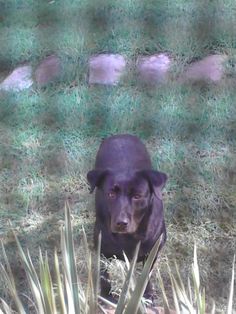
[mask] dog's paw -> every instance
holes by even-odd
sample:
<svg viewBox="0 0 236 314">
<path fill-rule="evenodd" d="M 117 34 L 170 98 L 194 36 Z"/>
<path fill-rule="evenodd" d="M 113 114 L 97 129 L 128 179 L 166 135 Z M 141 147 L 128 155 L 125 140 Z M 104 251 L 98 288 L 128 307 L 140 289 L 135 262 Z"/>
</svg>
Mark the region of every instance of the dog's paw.
<svg viewBox="0 0 236 314">
<path fill-rule="evenodd" d="M 148 300 L 149 300 L 152 305 L 154 304 L 155 297 L 155 293 L 156 294 L 153 286 L 149 281 L 148 283 L 144 293 L 144 298 Z"/>
<path fill-rule="evenodd" d="M 103 304 L 107 305 L 106 302 L 105 300 L 109 301 L 110 302 L 114 304 L 117 304 L 118 299 L 110 293 L 108 294 L 101 294 L 101 296 L 104 300 L 105 298 L 104 302 L 103 300 L 101 300 Z"/>
</svg>

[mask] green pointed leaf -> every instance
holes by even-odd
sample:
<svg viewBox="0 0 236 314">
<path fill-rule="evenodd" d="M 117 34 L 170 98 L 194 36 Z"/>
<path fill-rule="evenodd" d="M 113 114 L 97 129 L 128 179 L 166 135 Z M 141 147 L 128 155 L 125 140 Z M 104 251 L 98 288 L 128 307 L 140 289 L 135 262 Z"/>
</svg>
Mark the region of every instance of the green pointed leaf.
<svg viewBox="0 0 236 314">
<path fill-rule="evenodd" d="M 57 291 L 59 302 L 59 312 L 62 314 L 66 314 L 66 310 L 65 297 L 63 291 L 63 287 L 61 278 L 60 269 L 57 252 L 56 253 L 56 249 L 55 248 L 54 255 L 54 261 L 56 277 L 56 283 Z"/>
<path fill-rule="evenodd" d="M 188 276 L 188 292 L 190 303 L 193 304 L 193 300 L 192 291 L 190 279 Z"/>
<path fill-rule="evenodd" d="M 64 239 L 65 237 L 64 246 L 65 244 L 64 251 L 65 263 L 67 278 L 67 284 L 70 284 L 70 291 L 74 297 L 70 300 L 74 302 L 74 309 L 76 313 L 80 313 L 79 291 L 78 279 L 75 260 L 75 255 L 73 237 L 72 227 L 71 223 L 70 214 L 70 209 L 68 203 L 65 207 L 65 226 Z"/>
<path fill-rule="evenodd" d="M 137 262 L 138 254 L 140 246 L 140 241 L 136 247 L 133 258 L 130 264 L 128 261 L 129 268 L 125 281 L 122 288 L 121 294 L 120 294 L 116 309 L 115 314 L 122 314 L 124 308 L 126 303 L 126 301 L 128 294 L 129 289 L 131 284 L 132 278 L 134 274 L 134 270 Z"/>
<path fill-rule="evenodd" d="M 194 253 L 193 268 L 194 277 L 195 277 L 196 286 L 199 292 L 200 286 L 200 278 L 199 269 L 197 257 L 197 248 L 195 243 L 194 245 Z"/>
<path fill-rule="evenodd" d="M 141 274 L 137 280 L 137 282 L 135 288 L 124 312 L 124 314 L 128 314 L 133 313 L 131 314 L 136 314 L 140 305 L 141 299 L 142 297 L 148 282 L 150 275 L 150 271 L 157 254 L 160 245 L 161 237 L 160 237 L 153 247 L 146 261 L 142 271 Z"/>
<path fill-rule="evenodd" d="M 229 296 L 227 308 L 227 314 L 233 314 L 233 302 L 234 286 L 234 279 L 235 269 L 234 271 L 235 267 L 235 254 L 233 260 L 232 274 L 230 287 L 230 291 Z"/>
<path fill-rule="evenodd" d="M 199 296 L 201 297 L 200 301 L 201 299 L 200 304 L 200 314 L 205 314 L 206 310 L 205 295 L 205 290 L 204 288 L 201 295 Z"/>
<path fill-rule="evenodd" d="M 164 286 L 164 284 L 159 270 L 158 268 L 157 274 L 157 278 L 159 283 L 163 298 L 165 313 L 168 314 L 170 313 L 170 308 L 168 300 Z"/>
<path fill-rule="evenodd" d="M 215 301 L 213 299 L 212 309 L 211 310 L 211 314 L 215 314 L 215 309 L 216 311 L 215 306 Z"/>
<path fill-rule="evenodd" d="M 4 310 L 4 313 L 0 308 L 0 314 L 12 314 L 13 312 L 13 311 L 6 302 L 2 299 L 0 299 L 1 302 Z M 19 313 L 21 314 L 21 312 Z"/>
</svg>

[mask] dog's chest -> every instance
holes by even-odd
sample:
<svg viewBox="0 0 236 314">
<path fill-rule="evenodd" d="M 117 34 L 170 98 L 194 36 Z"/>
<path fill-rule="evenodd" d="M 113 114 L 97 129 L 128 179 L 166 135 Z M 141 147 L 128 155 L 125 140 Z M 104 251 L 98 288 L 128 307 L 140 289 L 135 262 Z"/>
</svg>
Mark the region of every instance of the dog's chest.
<svg viewBox="0 0 236 314">
<path fill-rule="evenodd" d="M 112 235 L 112 237 L 102 237 L 102 245 L 101 250 L 102 254 L 108 258 L 109 258 L 115 255 L 118 258 L 123 260 L 124 259 L 123 252 L 125 253 L 129 260 L 131 260 L 134 254 L 135 249 L 139 241 L 139 239 L 134 237 L 130 235 L 126 235 L 116 234 L 117 235 Z M 149 253 L 154 243 L 153 239 L 147 239 L 143 242 L 141 241 L 140 249 L 139 252 L 138 256 L 139 256 L 138 260 L 143 260 L 145 256 Z"/>
</svg>

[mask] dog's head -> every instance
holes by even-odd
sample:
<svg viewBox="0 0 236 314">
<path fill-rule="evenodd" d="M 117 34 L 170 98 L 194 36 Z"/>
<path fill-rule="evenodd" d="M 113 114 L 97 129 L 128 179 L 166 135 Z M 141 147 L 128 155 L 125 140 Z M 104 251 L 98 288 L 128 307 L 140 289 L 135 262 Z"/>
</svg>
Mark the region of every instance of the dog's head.
<svg viewBox="0 0 236 314">
<path fill-rule="evenodd" d="M 152 209 L 153 199 L 156 197 L 159 201 L 157 203 L 162 211 L 162 195 L 161 191 L 165 184 L 167 179 L 167 175 L 161 172 L 150 170 L 145 170 L 128 173 L 116 173 L 110 170 L 93 170 L 87 173 L 87 178 L 91 188 L 91 194 L 96 186 L 101 196 L 102 194 L 102 201 L 107 212 L 106 214 L 109 220 L 111 232 L 116 233 L 120 233 L 131 234 L 136 232 L 146 214 L 149 215 Z"/>
</svg>

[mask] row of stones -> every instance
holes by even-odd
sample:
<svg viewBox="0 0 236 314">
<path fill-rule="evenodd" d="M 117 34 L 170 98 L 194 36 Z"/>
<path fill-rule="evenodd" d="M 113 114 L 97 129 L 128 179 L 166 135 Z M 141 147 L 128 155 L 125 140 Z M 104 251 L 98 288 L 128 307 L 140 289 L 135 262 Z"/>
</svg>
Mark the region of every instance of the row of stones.
<svg viewBox="0 0 236 314">
<path fill-rule="evenodd" d="M 0 90 L 11 91 L 19 91 L 29 88 L 35 83 L 39 88 L 46 85 L 60 77 L 62 67 L 59 57 L 55 55 L 52 55 L 47 57 L 38 65 L 34 72 L 31 65 L 26 65 L 18 67 L 11 72 L 2 82 L 0 85 Z M 91 84 L 116 85 L 118 84 L 127 67 L 127 62 L 123 56 L 118 54 L 100 54 L 92 57 L 89 60 L 89 68 L 88 83 Z M 136 66 L 137 77 L 140 81 L 153 86 L 164 82 L 168 79 L 171 67 L 173 63 L 170 57 L 166 54 L 161 53 L 149 56 L 142 56 L 137 59 Z M 221 80 L 225 73 L 224 63 L 227 61 L 227 56 L 214 54 L 215 55 L 210 55 L 199 61 L 195 61 L 187 66 L 181 77 L 181 81 L 208 81 L 216 83 Z"/>
</svg>

